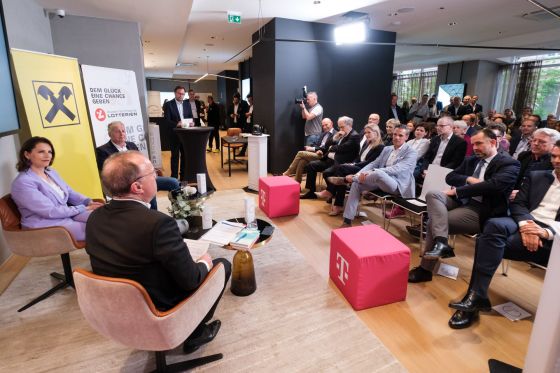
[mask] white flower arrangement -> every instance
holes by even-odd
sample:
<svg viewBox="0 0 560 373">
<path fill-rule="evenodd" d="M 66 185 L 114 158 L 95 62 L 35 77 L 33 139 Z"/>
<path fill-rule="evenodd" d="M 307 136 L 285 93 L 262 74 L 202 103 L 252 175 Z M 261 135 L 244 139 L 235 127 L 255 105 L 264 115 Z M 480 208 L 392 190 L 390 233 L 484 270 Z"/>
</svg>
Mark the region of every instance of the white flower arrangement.
<svg viewBox="0 0 560 373">
<path fill-rule="evenodd" d="M 171 202 L 171 207 L 168 208 L 169 213 L 176 219 L 185 219 L 190 216 L 200 216 L 202 211 L 204 208 L 204 202 L 208 196 L 204 195 L 200 195 L 195 187 L 188 186 L 169 192 L 168 196 Z"/>
</svg>

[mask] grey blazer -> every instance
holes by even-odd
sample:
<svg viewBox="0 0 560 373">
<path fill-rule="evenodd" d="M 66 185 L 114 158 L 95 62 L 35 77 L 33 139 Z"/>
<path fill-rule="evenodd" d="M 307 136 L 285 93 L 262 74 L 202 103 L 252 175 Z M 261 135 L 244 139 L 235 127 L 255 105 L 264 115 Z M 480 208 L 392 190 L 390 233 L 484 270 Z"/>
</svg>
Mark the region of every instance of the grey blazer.
<svg viewBox="0 0 560 373">
<path fill-rule="evenodd" d="M 416 164 L 416 160 L 417 154 L 416 150 L 410 147 L 408 143 L 403 144 L 395 162 L 392 166 L 385 166 L 394 147 L 393 145 L 385 147 L 379 156 L 373 161 L 360 170 L 359 173 L 368 172 L 377 169 L 384 171 L 388 175 L 396 180 L 398 187 L 398 191 L 403 198 L 415 198 L 415 180 L 413 174 Z"/>
</svg>

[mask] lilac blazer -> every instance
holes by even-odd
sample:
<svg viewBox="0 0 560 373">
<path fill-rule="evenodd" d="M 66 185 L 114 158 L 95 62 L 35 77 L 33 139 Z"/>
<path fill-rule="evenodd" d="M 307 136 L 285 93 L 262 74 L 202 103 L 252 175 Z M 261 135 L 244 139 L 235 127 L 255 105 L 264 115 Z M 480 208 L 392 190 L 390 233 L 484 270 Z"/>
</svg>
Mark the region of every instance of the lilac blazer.
<svg viewBox="0 0 560 373">
<path fill-rule="evenodd" d="M 51 167 L 45 171 L 53 181 L 63 190 L 64 194 L 62 198 L 34 172 L 30 170 L 20 172 L 12 183 L 11 190 L 11 195 L 21 214 L 21 223 L 23 228 L 38 228 L 54 226 L 63 226 L 68 229 L 75 239 L 79 241 L 85 240 L 85 224 L 90 212 L 86 210 L 86 206 L 90 203 L 90 199 L 72 190 Z"/>
</svg>

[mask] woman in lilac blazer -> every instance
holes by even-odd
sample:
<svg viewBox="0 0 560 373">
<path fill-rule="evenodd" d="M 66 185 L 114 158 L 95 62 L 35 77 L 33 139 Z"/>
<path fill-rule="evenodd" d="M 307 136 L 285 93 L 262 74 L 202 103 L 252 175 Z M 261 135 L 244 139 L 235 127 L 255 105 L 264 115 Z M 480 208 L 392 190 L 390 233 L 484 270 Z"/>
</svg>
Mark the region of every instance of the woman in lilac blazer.
<svg viewBox="0 0 560 373">
<path fill-rule="evenodd" d="M 37 228 L 57 226 L 64 226 L 78 242 L 85 240 L 85 225 L 91 211 L 102 205 L 72 190 L 51 167 L 55 156 L 54 148 L 49 139 L 42 137 L 32 137 L 23 144 L 19 153 L 19 161 L 16 167 L 19 173 L 13 182 L 11 188 L 11 195 L 21 214 L 21 223 L 23 228 Z"/>
</svg>

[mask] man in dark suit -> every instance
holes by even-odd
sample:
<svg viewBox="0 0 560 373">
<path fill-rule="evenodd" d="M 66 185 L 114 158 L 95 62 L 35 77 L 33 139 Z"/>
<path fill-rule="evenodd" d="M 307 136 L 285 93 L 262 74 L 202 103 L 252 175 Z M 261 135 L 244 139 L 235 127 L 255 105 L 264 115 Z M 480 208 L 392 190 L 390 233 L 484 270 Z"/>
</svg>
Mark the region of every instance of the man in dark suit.
<svg viewBox="0 0 560 373">
<path fill-rule="evenodd" d="M 110 140 L 105 144 L 96 148 L 96 156 L 98 169 L 100 173 L 107 158 L 113 154 L 126 151 L 133 150 L 137 151 L 139 150 L 135 143 L 126 141 L 127 136 L 124 124 L 119 121 L 115 121 L 108 124 L 108 133 Z M 160 176 L 156 177 L 157 190 L 171 191 L 180 188 L 180 183 L 176 178 Z M 157 201 L 154 197 L 150 203 L 152 209 L 157 210 Z M 161 175 L 161 171 L 157 169 L 158 175 Z"/>
<path fill-rule="evenodd" d="M 497 138 L 494 132 L 489 129 L 484 129 L 471 138 L 475 155 L 465 159 L 460 166 L 446 176 L 446 181 L 452 188 L 445 191 L 429 191 L 426 195 L 426 202 L 429 219 L 423 257 L 420 266 L 413 269 L 409 272 L 409 282 L 423 282 L 432 280 L 432 273 L 438 258 L 446 258 L 455 256 L 453 248 L 448 245 L 448 234 L 478 234 L 487 218 L 507 216 L 508 212 L 508 198 L 516 179 L 519 168 L 519 162 L 506 155 L 497 153 Z"/>
<path fill-rule="evenodd" d="M 105 164 L 101 174 L 104 187 L 109 192 L 113 199 L 89 217 L 86 229 L 86 250 L 90 257 L 93 273 L 105 276 L 125 278 L 139 282 L 147 291 L 156 308 L 162 311 L 170 309 L 196 291 L 214 265 L 223 264 L 226 274 L 224 289 L 231 272 L 230 263 L 224 259 L 212 259 L 207 253 L 196 261 L 192 258 L 174 219 L 162 213 L 148 209 L 149 201 L 156 195 L 155 169 L 149 160 L 139 152 L 132 151 L 119 153 L 110 158 Z M 201 345 L 210 341 L 215 337 L 220 327 L 219 319 L 206 325 L 212 317 L 221 295 L 202 322 L 185 342 L 183 351 L 190 353 Z"/>
<path fill-rule="evenodd" d="M 228 111 L 228 117 L 230 121 L 229 127 L 241 128 L 242 132 L 250 133 L 252 129 L 248 128 L 247 129 L 246 114 L 249 110 L 249 105 L 245 100 L 241 100 L 241 95 L 237 91 L 233 96 L 233 101 Z M 246 143 L 241 149 L 238 156 L 245 156 L 247 145 Z"/>
<path fill-rule="evenodd" d="M 332 137 L 331 141 L 327 142 L 325 148 L 319 149 L 321 153 L 322 159 L 310 162 L 304 169 L 307 174 L 305 188 L 309 191 L 299 198 L 304 199 L 316 199 L 316 181 L 317 173 L 324 171 L 335 164 L 341 164 L 350 162 L 357 157 L 360 147 L 360 135 L 352 128 L 353 124 L 353 119 L 347 116 L 343 116 L 338 119 L 337 123 L 340 131 Z"/>
<path fill-rule="evenodd" d="M 185 92 L 185 88 L 181 86 L 177 86 L 174 90 L 175 95 L 175 99 L 167 102 L 163 105 L 164 113 L 164 118 L 166 119 L 167 129 L 171 151 L 171 177 L 179 178 L 179 172 L 180 158 L 182 162 L 182 150 L 180 141 L 173 129 L 182 126 L 182 120 L 188 118 L 193 118 L 190 104 L 184 100 Z"/>
<path fill-rule="evenodd" d="M 509 151 L 511 156 L 516 159 L 518 158 L 519 154 L 525 151 L 530 149 L 530 146 L 533 133 L 536 131 L 537 127 L 535 121 L 530 119 L 524 119 L 522 122 L 518 132 L 511 138 Z"/>
<path fill-rule="evenodd" d="M 397 105 L 398 97 L 394 92 L 392 95 L 391 93 L 391 106 L 388 111 L 388 114 L 387 119 L 392 119 L 390 118 L 396 119 L 401 123 L 405 123 L 406 119 L 403 111 L 400 106 Z"/>
<path fill-rule="evenodd" d="M 472 274 L 467 293 L 460 302 L 452 302 L 448 305 L 456 311 L 447 324 L 452 328 L 457 329 L 469 327 L 478 317 L 479 311 L 491 311 L 491 305 L 488 296 L 488 291 L 493 275 L 503 259 L 531 261 L 545 266 L 548 262 L 555 232 L 550 226 L 553 221 L 560 221 L 560 141 L 555 144 L 552 153 L 552 163 L 555 171 L 533 171 L 529 173 L 519 193 L 510 205 L 511 217 L 504 217 L 491 219 L 486 222 L 483 232 L 477 239 Z"/>
<path fill-rule="evenodd" d="M 451 100 L 450 104 L 444 108 L 444 111 L 448 112 L 450 116 L 454 119 L 459 119 L 459 111 L 461 107 L 461 102 L 459 97 L 458 96 L 454 96 Z"/>
<path fill-rule="evenodd" d="M 200 100 L 195 97 L 197 97 L 193 89 L 189 89 L 188 92 L 188 99 L 187 103 L 190 107 L 191 118 L 193 118 L 195 127 L 200 127 L 201 125 L 201 117 L 203 117 L 203 109 L 202 104 Z"/>
<path fill-rule="evenodd" d="M 422 170 L 424 174 L 430 164 L 434 164 L 444 167 L 453 169 L 459 166 L 465 157 L 467 146 L 465 140 L 460 137 L 453 134 L 453 119 L 450 117 L 443 117 L 438 120 L 436 128 L 438 135 L 430 140 L 430 144 L 428 150 L 423 158 L 422 166 Z"/>
</svg>

